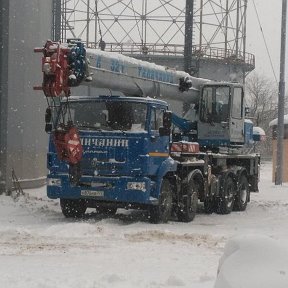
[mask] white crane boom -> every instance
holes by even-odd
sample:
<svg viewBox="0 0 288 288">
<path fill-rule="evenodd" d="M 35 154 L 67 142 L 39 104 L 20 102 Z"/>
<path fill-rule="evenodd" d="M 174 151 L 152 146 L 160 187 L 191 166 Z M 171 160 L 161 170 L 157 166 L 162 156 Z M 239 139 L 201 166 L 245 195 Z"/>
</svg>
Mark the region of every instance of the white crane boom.
<svg viewBox="0 0 288 288">
<path fill-rule="evenodd" d="M 170 100 L 176 100 L 185 103 L 198 103 L 199 97 L 200 86 L 211 81 L 210 80 L 193 77 L 184 72 L 173 69 L 119 54 L 93 49 L 85 49 L 84 44 L 79 41 L 75 41 L 68 43 L 53 42 L 49 39 L 43 48 L 35 48 L 34 52 L 43 52 L 42 62 L 43 82 L 41 87 L 34 87 L 43 91 L 47 97 L 70 96 L 70 87 L 82 85 L 89 85 L 99 88 L 106 88 L 122 92 L 126 95 L 144 97 L 148 96 Z M 90 83 L 86 82 L 87 78 L 92 78 Z"/>
<path fill-rule="evenodd" d="M 125 94 L 135 96 L 146 96 L 181 101 L 187 103 L 197 103 L 199 100 L 199 86 L 210 81 L 206 79 L 196 78 L 184 72 L 158 65 L 119 54 L 111 52 L 107 52 L 98 50 L 87 49 L 86 55 L 89 60 L 89 67 L 92 74 L 92 81 L 90 85 L 100 88 L 107 88 L 123 92 Z M 191 88 L 186 87 L 186 91 L 181 90 L 181 80 L 184 85 L 192 84 Z"/>
</svg>

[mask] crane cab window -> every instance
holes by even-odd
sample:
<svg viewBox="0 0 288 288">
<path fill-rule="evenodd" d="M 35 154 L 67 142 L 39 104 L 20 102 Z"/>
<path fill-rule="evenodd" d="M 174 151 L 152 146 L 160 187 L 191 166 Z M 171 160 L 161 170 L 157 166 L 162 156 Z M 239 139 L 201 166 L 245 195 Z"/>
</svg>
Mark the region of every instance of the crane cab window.
<svg viewBox="0 0 288 288">
<path fill-rule="evenodd" d="M 163 115 L 164 111 L 160 109 L 154 108 L 153 108 L 151 112 L 151 130 L 159 130 L 159 128 L 163 126 Z"/>
<path fill-rule="evenodd" d="M 229 118 L 229 108 L 230 90 L 230 86 L 207 86 L 203 88 L 201 104 L 201 121 L 211 123 L 219 123 L 227 121 Z"/>
<path fill-rule="evenodd" d="M 243 117 L 243 96 L 244 96 L 242 87 L 235 87 L 234 89 L 232 105 L 232 117 L 235 118 L 239 118 L 239 119 Z"/>
</svg>

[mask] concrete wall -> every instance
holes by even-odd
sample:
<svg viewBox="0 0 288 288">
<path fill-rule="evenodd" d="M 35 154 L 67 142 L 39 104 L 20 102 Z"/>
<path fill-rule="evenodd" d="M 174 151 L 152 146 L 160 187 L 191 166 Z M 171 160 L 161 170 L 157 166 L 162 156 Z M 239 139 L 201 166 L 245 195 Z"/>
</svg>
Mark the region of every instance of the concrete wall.
<svg viewBox="0 0 288 288">
<path fill-rule="evenodd" d="M 42 180 L 46 173 L 46 164 L 47 136 L 44 131 L 44 115 L 46 107 L 46 101 L 42 92 L 37 92 L 33 91 L 33 86 L 38 85 L 42 83 L 41 62 L 41 55 L 33 54 L 33 48 L 38 47 L 43 45 L 46 39 L 51 38 L 52 16 L 52 0 L 21 0 L 21 6 L 18 0 L 2 1 L 2 3 L 6 2 L 9 7 L 9 16 L 6 24 L 9 28 L 9 37 L 7 45 L 8 51 L 8 88 L 7 95 L 2 95 L 7 98 L 7 129 L 6 133 L 7 137 L 6 156 L 7 165 L 6 174 L 6 190 L 11 189 L 11 170 L 14 169 L 19 180 Z"/>
<path fill-rule="evenodd" d="M 2 0 L 0 3 L 0 193 L 6 190 L 6 180 L 7 172 L 6 174 L 7 166 L 7 117 L 8 95 L 8 59 L 9 25 L 9 0 Z"/>
</svg>

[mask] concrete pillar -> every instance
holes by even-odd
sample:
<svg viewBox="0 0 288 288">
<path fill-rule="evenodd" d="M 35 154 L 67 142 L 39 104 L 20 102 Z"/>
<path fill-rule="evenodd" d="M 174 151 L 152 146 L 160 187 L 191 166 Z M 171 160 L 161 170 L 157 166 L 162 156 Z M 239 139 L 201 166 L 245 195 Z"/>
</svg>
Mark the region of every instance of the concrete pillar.
<svg viewBox="0 0 288 288">
<path fill-rule="evenodd" d="M 42 83 L 41 62 L 41 56 L 33 54 L 33 48 L 37 46 L 41 46 L 45 43 L 46 39 L 51 38 L 52 16 L 52 0 L 21 0 L 21 6 L 17 0 L 2 0 L 0 3 L 0 21 L 1 25 L 0 34 L 0 65 L 1 69 L 0 84 L 1 89 L 0 96 L 0 143 L 1 147 L 0 162 L 1 171 L 0 176 L 0 189 L 1 193 L 10 191 L 12 187 L 11 175 L 14 168 L 17 176 L 23 184 L 30 183 L 35 183 L 44 180 L 46 173 L 46 163 L 47 137 L 44 132 L 44 114 L 46 106 L 46 102 L 43 93 L 33 91 L 33 86 Z"/>
</svg>

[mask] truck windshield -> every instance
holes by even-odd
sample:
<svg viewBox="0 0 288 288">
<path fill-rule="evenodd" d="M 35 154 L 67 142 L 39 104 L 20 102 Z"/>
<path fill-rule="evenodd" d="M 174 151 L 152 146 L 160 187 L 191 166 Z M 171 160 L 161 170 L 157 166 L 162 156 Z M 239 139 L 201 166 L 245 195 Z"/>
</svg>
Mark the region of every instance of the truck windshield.
<svg viewBox="0 0 288 288">
<path fill-rule="evenodd" d="M 115 102 L 110 101 L 100 102 L 93 101 L 89 102 L 70 102 L 69 106 L 73 123 L 81 130 L 104 130 L 113 131 L 117 130 L 134 132 L 146 130 L 146 122 L 147 108 L 146 104 L 142 103 L 138 103 L 127 101 L 113 101 Z"/>
<path fill-rule="evenodd" d="M 213 122 L 219 123 L 224 121 L 228 121 L 229 115 L 230 86 L 207 86 L 203 88 L 201 107 L 201 121 L 210 123 Z"/>
</svg>

